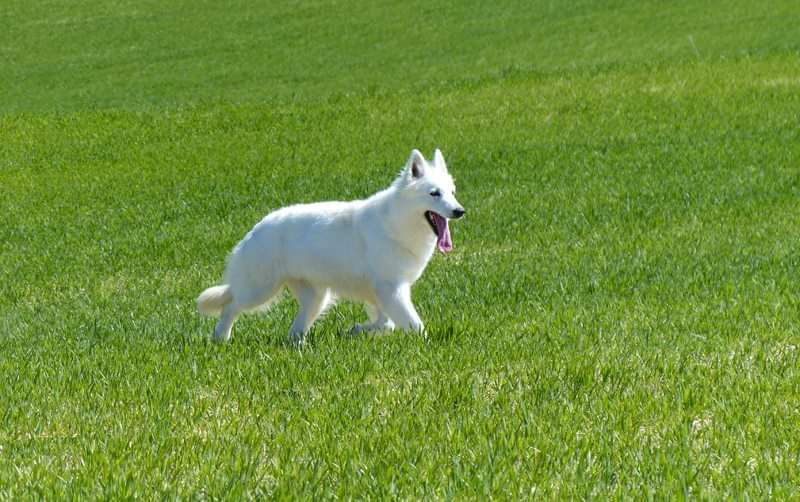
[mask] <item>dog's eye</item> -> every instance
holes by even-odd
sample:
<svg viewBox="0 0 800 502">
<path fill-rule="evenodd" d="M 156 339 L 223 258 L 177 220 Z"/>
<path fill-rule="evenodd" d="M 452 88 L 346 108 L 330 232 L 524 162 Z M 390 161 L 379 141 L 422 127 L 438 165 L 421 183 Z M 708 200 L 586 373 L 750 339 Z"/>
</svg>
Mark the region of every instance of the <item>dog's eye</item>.
<svg viewBox="0 0 800 502">
<path fill-rule="evenodd" d="M 441 197 L 441 191 L 437 189 L 434 190 L 430 192 L 430 194 L 433 197 Z"/>
</svg>

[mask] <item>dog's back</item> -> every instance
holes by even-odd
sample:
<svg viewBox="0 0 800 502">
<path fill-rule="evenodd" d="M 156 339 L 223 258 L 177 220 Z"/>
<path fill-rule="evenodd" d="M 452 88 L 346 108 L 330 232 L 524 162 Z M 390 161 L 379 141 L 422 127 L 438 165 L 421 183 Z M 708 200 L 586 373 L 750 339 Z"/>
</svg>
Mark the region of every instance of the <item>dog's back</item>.
<svg viewBox="0 0 800 502">
<path fill-rule="evenodd" d="M 277 210 L 266 217 L 242 240 L 231 255 L 226 280 L 230 284 L 241 282 L 248 283 L 258 277 L 259 283 L 267 275 L 281 282 L 292 279 L 306 281 L 316 286 L 332 289 L 340 296 L 349 296 L 359 279 L 365 277 L 367 247 L 363 237 L 364 230 L 356 228 L 360 220 L 356 215 L 365 205 L 364 201 L 347 202 L 324 202 L 291 206 Z M 381 238 L 379 228 L 367 230 L 376 239 Z"/>
</svg>

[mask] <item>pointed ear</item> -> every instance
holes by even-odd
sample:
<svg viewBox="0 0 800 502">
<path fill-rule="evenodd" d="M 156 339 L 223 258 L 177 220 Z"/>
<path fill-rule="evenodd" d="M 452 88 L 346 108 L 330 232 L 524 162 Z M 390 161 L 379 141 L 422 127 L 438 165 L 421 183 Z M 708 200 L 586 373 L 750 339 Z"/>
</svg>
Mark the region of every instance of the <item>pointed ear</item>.
<svg viewBox="0 0 800 502">
<path fill-rule="evenodd" d="M 437 148 L 434 153 L 434 163 L 437 167 L 446 169 L 446 166 L 444 158 L 440 150 Z"/>
<path fill-rule="evenodd" d="M 411 153 L 408 163 L 407 167 L 408 171 L 413 179 L 417 179 L 422 178 L 425 174 L 425 166 L 426 162 L 422 154 L 415 148 Z"/>
</svg>

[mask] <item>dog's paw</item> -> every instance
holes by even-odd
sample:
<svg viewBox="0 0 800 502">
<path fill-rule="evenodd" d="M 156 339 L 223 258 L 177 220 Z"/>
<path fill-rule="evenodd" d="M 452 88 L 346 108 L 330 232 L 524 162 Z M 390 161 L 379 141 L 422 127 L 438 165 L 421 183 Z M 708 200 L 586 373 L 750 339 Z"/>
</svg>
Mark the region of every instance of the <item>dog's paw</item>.
<svg viewBox="0 0 800 502">
<path fill-rule="evenodd" d="M 356 324 L 348 331 L 348 335 L 353 336 L 366 333 L 373 334 L 381 334 L 391 332 L 394 328 L 394 324 L 390 321 L 378 324 L 374 323 L 362 324 Z"/>
<path fill-rule="evenodd" d="M 302 334 L 290 334 L 288 338 L 287 343 L 291 348 L 299 350 L 303 349 L 307 345 L 307 341 L 306 337 Z"/>
<path fill-rule="evenodd" d="M 368 327 L 362 324 L 356 324 L 350 328 L 347 333 L 347 335 L 351 336 L 355 336 L 360 334 L 369 330 Z"/>
</svg>

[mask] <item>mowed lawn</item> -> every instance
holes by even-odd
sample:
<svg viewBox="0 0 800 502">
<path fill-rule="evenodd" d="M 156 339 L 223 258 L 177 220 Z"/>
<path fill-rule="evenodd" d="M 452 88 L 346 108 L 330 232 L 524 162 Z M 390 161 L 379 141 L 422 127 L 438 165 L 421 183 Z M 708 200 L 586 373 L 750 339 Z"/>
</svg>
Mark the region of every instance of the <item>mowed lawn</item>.
<svg viewBox="0 0 800 502">
<path fill-rule="evenodd" d="M 208 3 L 128 1 L 36 2 L 9 1 L 0 24 L 0 467 L 0 498 L 405 498 L 781 498 L 800 498 L 800 15 L 795 2 L 548 2 L 484 4 L 433 2 Z M 296 351 L 284 342 L 297 305 L 288 297 L 267 314 L 241 318 L 228 345 L 208 341 L 215 321 L 196 315 L 194 298 L 221 278 L 226 254 L 263 214 L 289 203 L 365 197 L 389 184 L 415 146 L 428 155 L 441 147 L 469 215 L 452 225 L 455 252 L 436 255 L 412 293 L 428 332 L 349 337 L 346 330 L 366 316 L 359 305 L 343 303 L 316 324 L 308 348 Z"/>
</svg>

